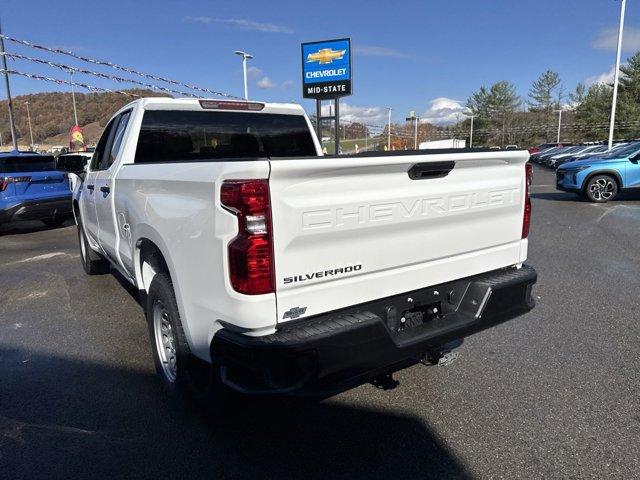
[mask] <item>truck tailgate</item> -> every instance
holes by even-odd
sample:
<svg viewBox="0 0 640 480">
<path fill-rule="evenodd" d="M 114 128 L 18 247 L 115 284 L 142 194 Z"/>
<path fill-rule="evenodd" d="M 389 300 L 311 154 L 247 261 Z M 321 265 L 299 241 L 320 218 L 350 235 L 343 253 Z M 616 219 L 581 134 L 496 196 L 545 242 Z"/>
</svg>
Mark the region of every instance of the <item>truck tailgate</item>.
<svg viewBox="0 0 640 480">
<path fill-rule="evenodd" d="M 270 180 L 275 263 L 277 309 L 279 322 L 310 316 L 520 263 L 526 258 L 526 240 L 521 239 L 524 207 L 526 151 L 482 152 L 412 154 L 271 160 Z"/>
</svg>

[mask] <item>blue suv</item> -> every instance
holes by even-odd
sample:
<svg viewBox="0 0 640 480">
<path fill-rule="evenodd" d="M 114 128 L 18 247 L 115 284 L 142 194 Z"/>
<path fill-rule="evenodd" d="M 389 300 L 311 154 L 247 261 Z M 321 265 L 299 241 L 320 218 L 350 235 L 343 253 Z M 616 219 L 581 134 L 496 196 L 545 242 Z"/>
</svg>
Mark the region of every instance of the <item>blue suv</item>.
<svg viewBox="0 0 640 480">
<path fill-rule="evenodd" d="M 71 194 L 66 173 L 56 169 L 56 162 L 53 156 L 27 152 L 12 151 L 0 153 L 0 224 L 18 220 L 40 220 L 48 226 L 57 226 L 62 224 L 66 219 L 72 215 Z"/>
<path fill-rule="evenodd" d="M 569 162 L 560 166 L 556 172 L 556 185 L 558 190 L 573 192 L 583 195 L 592 202 L 603 203 L 614 199 L 621 190 L 627 189 L 640 188 L 640 142 L 636 141 L 606 153 L 596 155 L 577 161 Z"/>
</svg>

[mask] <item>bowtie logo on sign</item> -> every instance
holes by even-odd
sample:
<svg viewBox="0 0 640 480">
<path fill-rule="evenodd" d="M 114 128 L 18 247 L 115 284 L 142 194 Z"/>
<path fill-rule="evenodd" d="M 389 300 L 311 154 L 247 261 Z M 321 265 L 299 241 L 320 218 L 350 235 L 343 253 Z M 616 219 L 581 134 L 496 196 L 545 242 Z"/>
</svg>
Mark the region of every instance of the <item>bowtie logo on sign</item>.
<svg viewBox="0 0 640 480">
<path fill-rule="evenodd" d="M 323 48 L 314 53 L 309 53 L 307 57 L 307 62 L 314 62 L 316 61 L 320 64 L 329 64 L 336 60 L 342 60 L 347 50 L 334 50 L 330 48 Z"/>
</svg>

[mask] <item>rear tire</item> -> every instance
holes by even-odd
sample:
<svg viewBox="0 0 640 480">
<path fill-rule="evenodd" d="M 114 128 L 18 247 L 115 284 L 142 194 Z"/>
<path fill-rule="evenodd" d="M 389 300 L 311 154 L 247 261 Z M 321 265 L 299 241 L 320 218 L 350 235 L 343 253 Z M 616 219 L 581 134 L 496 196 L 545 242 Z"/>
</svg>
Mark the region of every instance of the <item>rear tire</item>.
<svg viewBox="0 0 640 480">
<path fill-rule="evenodd" d="M 584 191 L 585 195 L 589 201 L 596 203 L 604 203 L 615 199 L 619 191 L 617 180 L 609 175 L 595 175 L 589 179 Z"/>
<path fill-rule="evenodd" d="M 151 283 L 146 303 L 146 314 L 155 367 L 156 371 L 164 386 L 171 396 L 195 401 L 203 406 L 210 407 L 228 401 L 229 392 L 220 381 L 218 373 L 212 365 L 196 357 L 191 352 L 183 328 L 173 289 L 172 283 L 168 274 L 162 272 L 155 274 Z"/>
<path fill-rule="evenodd" d="M 79 221 L 77 227 L 81 261 L 84 271 L 89 275 L 99 275 L 109 273 L 110 269 L 110 264 L 106 259 L 96 252 L 91 249 L 87 240 L 81 223 Z"/>
</svg>

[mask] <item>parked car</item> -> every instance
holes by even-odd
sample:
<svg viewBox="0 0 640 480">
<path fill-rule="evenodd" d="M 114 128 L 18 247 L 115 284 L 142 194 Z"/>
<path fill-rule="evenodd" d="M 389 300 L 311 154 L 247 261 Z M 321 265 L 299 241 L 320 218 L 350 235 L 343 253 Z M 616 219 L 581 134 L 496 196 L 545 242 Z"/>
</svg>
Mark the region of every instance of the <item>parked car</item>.
<svg viewBox="0 0 640 480">
<path fill-rule="evenodd" d="M 568 155 L 561 158 L 557 159 L 555 163 L 557 168 L 561 165 L 570 162 L 598 155 L 599 154 L 605 154 L 610 151 L 612 151 L 627 144 L 625 143 L 619 143 L 613 145 L 611 150 L 608 150 L 608 144 L 597 145 L 592 149 L 584 152 Z"/>
<path fill-rule="evenodd" d="M 538 153 L 551 148 L 558 147 L 568 146 L 573 145 L 572 143 L 564 142 L 555 142 L 553 143 L 544 143 L 539 145 L 535 147 L 532 147 L 528 149 L 529 153 L 532 154 Z"/>
<path fill-rule="evenodd" d="M 596 146 L 590 145 L 580 145 L 576 146 L 570 147 L 561 152 L 551 156 L 547 157 L 544 161 L 544 165 L 550 168 L 557 168 L 557 161 L 575 154 L 587 153 L 587 152 L 596 148 Z"/>
<path fill-rule="evenodd" d="M 71 216 L 71 193 L 67 179 L 67 175 L 56 168 L 55 158 L 50 155 L 43 155 L 31 152 L 12 151 L 7 153 L 0 153 L 0 223 L 7 223 L 19 220 L 40 220 L 48 226 L 58 226 Z"/>
<path fill-rule="evenodd" d="M 614 199 L 620 191 L 640 187 L 640 142 L 631 142 L 629 144 L 606 153 L 561 165 L 556 172 L 556 185 L 559 190 L 577 193 L 585 197 L 592 202 L 603 203 Z"/>
<path fill-rule="evenodd" d="M 556 146 L 541 151 L 537 153 L 530 155 L 530 161 L 533 163 L 539 163 L 539 164 L 543 162 L 545 158 L 554 154 L 557 154 L 561 152 L 565 149 L 571 147 L 560 146 Z"/>
<path fill-rule="evenodd" d="M 89 152 L 73 152 L 59 155 L 56 160 L 57 169 L 64 172 L 77 174 L 84 172 L 93 154 Z"/>
<path fill-rule="evenodd" d="M 70 190 L 73 191 L 76 181 L 78 181 L 78 176 L 82 175 L 86 170 L 93 154 L 90 152 L 73 152 L 75 153 L 62 154 L 57 157 L 56 161 L 58 170 L 67 172 Z"/>
<path fill-rule="evenodd" d="M 536 280 L 535 269 L 525 265 L 531 207 L 528 190 L 532 175 L 525 151 L 396 152 L 324 157 L 311 123 L 300 105 L 190 99 L 142 98 L 124 106 L 107 124 L 85 177 L 73 191 L 82 266 L 88 274 L 106 273 L 111 265 L 143 294 L 156 370 L 169 391 L 214 400 L 230 389 L 243 393 L 327 396 L 366 382 L 391 385 L 391 373 L 408 366 L 441 358 L 450 342 L 525 313 L 534 307 L 531 289 Z"/>
</svg>

